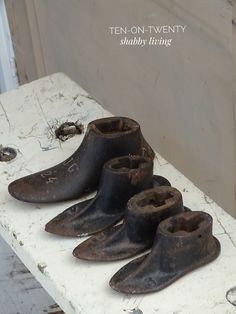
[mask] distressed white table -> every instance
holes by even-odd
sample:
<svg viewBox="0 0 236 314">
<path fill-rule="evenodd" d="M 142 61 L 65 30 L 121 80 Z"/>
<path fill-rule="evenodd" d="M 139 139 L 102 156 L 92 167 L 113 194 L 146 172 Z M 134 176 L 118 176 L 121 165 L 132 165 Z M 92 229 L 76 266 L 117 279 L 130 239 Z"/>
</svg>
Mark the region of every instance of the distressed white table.
<svg viewBox="0 0 236 314">
<path fill-rule="evenodd" d="M 212 263 L 185 276 L 161 292 L 142 296 L 132 296 L 119 294 L 109 288 L 108 282 L 112 275 L 123 265 L 129 261 L 106 263 L 83 262 L 74 258 L 71 253 L 73 248 L 84 239 L 65 239 L 58 236 L 47 234 L 44 230 L 44 224 L 75 201 L 48 205 L 34 205 L 20 202 L 10 197 L 7 191 L 7 186 L 12 180 L 55 164 L 67 158 L 78 147 L 84 135 L 78 135 L 62 143 L 55 139 L 54 129 L 63 122 L 80 120 L 86 126 L 90 120 L 111 115 L 80 87 L 63 74 L 56 74 L 26 85 L 0 96 L 0 144 L 15 148 L 18 153 L 17 158 L 9 162 L 0 162 L 0 233 L 36 278 L 67 314 L 112 314 L 130 313 L 134 314 L 179 313 L 191 314 L 208 313 L 235 313 L 236 309 L 226 298 L 227 291 L 231 289 L 228 298 L 231 302 L 236 301 L 236 292 L 233 288 L 236 284 L 236 221 L 197 188 L 170 164 L 157 153 L 155 161 L 155 172 L 168 178 L 173 186 L 177 187 L 183 194 L 185 205 L 195 210 L 201 210 L 210 213 L 214 220 L 214 233 L 221 242 L 222 250 L 220 257 Z"/>
</svg>

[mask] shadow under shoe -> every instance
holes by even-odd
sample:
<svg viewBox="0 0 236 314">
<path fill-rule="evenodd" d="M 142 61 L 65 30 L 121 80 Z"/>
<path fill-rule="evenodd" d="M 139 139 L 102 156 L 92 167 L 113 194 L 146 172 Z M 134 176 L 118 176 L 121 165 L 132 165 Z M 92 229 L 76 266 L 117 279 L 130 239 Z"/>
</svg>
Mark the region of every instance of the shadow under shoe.
<svg viewBox="0 0 236 314">
<path fill-rule="evenodd" d="M 45 230 L 48 232 L 65 236 L 82 236 L 92 234 L 100 231 L 114 224 L 123 218 L 126 206 L 129 199 L 134 195 L 145 189 L 152 187 L 154 185 L 165 184 L 170 185 L 169 181 L 162 177 L 157 176 L 153 176 L 153 161 L 147 157 L 135 156 L 124 156 L 110 160 L 104 165 L 97 195 L 91 200 L 76 204 L 67 209 L 46 224 Z"/>
<path fill-rule="evenodd" d="M 132 257 L 148 249 L 150 249 L 154 241 L 157 227 L 161 221 L 169 217 L 184 211 L 183 203 L 181 194 L 177 189 L 167 186 L 162 186 L 147 190 L 133 196 L 129 201 L 126 210 L 123 224 L 118 225 L 108 229 L 88 239 L 75 248 L 73 254 L 80 259 L 102 261 L 114 261 Z"/>
<path fill-rule="evenodd" d="M 220 253 L 220 243 L 212 234 L 212 218 L 209 214 L 202 212 L 185 212 L 165 220 L 159 224 L 156 238 L 151 253 L 145 255 L 132 261 L 119 270 L 110 281 L 110 286 L 116 291 L 128 294 L 140 294 L 158 291 L 166 287 L 187 273 L 216 259 Z"/>
<path fill-rule="evenodd" d="M 87 131 L 81 144 L 74 154 L 61 163 L 53 167 L 19 179 L 11 183 L 8 188 L 10 194 L 15 198 L 22 201 L 29 202 L 41 203 L 63 201 L 78 198 L 96 189 L 98 184 L 102 168 L 105 162 L 115 157 L 126 155 L 144 155 L 152 159 L 154 158 L 154 152 L 144 139 L 138 123 L 131 119 L 123 117 L 111 117 L 92 121 L 88 125 Z"/>
</svg>

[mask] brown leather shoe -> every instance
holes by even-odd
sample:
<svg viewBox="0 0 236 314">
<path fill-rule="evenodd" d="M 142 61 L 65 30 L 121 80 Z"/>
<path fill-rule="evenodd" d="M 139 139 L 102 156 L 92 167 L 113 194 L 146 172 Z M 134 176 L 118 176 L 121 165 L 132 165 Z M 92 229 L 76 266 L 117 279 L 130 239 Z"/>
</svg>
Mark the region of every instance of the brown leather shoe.
<svg viewBox="0 0 236 314">
<path fill-rule="evenodd" d="M 153 159 L 154 154 L 151 148 L 146 142 L 143 137 L 138 123 L 131 119 L 123 117 L 112 117 L 95 120 L 89 123 L 87 131 L 81 144 L 74 154 L 61 163 L 53 167 L 19 179 L 11 183 L 8 188 L 11 195 L 17 199 L 27 202 L 34 202 L 38 203 L 53 202 L 69 200 L 78 198 L 96 189 L 98 184 L 102 168 L 105 162 L 115 157 L 126 155 L 143 155 Z"/>
<path fill-rule="evenodd" d="M 158 291 L 166 287 L 187 273 L 212 261 L 217 258 L 220 252 L 220 243 L 212 234 L 212 218 L 209 214 L 202 212 L 185 212 L 165 220 L 160 223 L 157 231 L 157 235 L 153 245 L 151 253 L 145 255 L 132 261 L 119 270 L 110 281 L 110 286 L 115 290 L 119 292 L 131 294 L 138 294 Z"/>
<path fill-rule="evenodd" d="M 119 260 L 135 256 L 152 247 L 158 224 L 163 220 L 169 217 L 184 211 L 184 208 L 181 194 L 177 189 L 167 186 L 162 186 L 147 190 L 135 195 L 129 200 L 123 223 L 108 229 L 88 239 L 75 248 L 73 254 L 80 259 L 102 261 L 112 261 Z"/>
<path fill-rule="evenodd" d="M 132 196 L 141 191 L 160 184 L 170 184 L 164 177 L 153 176 L 153 162 L 149 158 L 138 156 L 125 156 L 113 159 L 109 161 L 104 165 L 97 195 L 91 200 L 76 204 L 66 210 L 53 219 L 46 225 L 45 230 L 51 233 L 67 236 L 86 236 L 100 231 L 114 224 L 123 218 L 126 206 L 128 201 Z"/>
</svg>

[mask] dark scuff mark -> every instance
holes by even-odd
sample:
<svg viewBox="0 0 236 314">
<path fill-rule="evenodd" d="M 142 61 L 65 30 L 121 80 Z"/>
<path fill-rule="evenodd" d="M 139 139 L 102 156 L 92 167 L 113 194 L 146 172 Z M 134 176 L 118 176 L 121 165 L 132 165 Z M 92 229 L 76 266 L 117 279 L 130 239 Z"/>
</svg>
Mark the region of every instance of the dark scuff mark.
<svg viewBox="0 0 236 314">
<path fill-rule="evenodd" d="M 10 278 L 14 278 L 19 275 L 29 274 L 31 272 L 27 269 L 23 269 L 21 270 L 14 270 L 9 273 Z"/>
<path fill-rule="evenodd" d="M 48 308 L 48 309 L 43 310 L 44 313 L 51 314 L 65 314 L 57 304 L 52 304 L 54 305 L 50 305 Z"/>
<path fill-rule="evenodd" d="M 76 94 L 76 95 L 72 97 L 73 101 L 76 101 L 79 96 L 79 94 Z"/>
<path fill-rule="evenodd" d="M 0 105 L 2 109 L 4 115 L 9 126 L 9 132 L 11 129 L 11 125 L 10 120 L 4 107 L 2 103 L 1 102 L 0 100 Z"/>
<path fill-rule="evenodd" d="M 141 310 L 137 307 L 133 309 L 124 309 L 123 311 L 129 314 L 145 314 L 141 311 L 143 310 Z"/>
<path fill-rule="evenodd" d="M 234 306 L 236 306 L 236 286 L 231 288 L 226 292 L 226 298 L 228 302 Z"/>
<path fill-rule="evenodd" d="M 69 301 L 69 303 L 73 311 L 76 312 L 76 308 L 75 307 L 71 301 Z"/>
</svg>

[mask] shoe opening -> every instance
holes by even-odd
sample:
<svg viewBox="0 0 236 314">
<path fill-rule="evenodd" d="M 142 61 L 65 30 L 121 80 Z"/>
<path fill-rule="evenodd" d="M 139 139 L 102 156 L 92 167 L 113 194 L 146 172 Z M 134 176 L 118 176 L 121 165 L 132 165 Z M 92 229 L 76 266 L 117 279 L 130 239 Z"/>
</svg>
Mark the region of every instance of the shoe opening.
<svg viewBox="0 0 236 314">
<path fill-rule="evenodd" d="M 173 233 L 180 233 L 185 232 L 190 233 L 196 231 L 198 228 L 199 230 L 200 225 L 204 220 L 202 216 L 198 216 L 194 215 L 191 219 L 185 219 L 184 217 L 180 217 L 172 222 L 171 225 L 167 228 L 168 232 Z"/>
<path fill-rule="evenodd" d="M 112 169 L 117 169 L 115 170 L 122 169 L 129 169 L 127 170 L 134 169 L 138 169 L 142 167 L 143 167 L 144 164 L 148 162 L 147 161 L 145 158 L 140 157 L 140 158 L 125 157 L 123 158 L 118 158 L 110 165 Z"/>
<path fill-rule="evenodd" d="M 97 129 L 102 133 L 105 134 L 111 134 L 116 133 L 125 132 L 129 131 L 133 129 L 133 125 L 132 121 L 131 121 L 127 119 L 127 120 L 121 118 L 119 119 L 108 119 L 108 120 L 103 122 L 99 122 L 95 124 Z"/>
<path fill-rule="evenodd" d="M 143 207 L 149 206 L 158 207 L 162 206 L 166 204 L 167 200 L 173 198 L 173 194 L 169 192 L 165 192 L 160 194 L 158 192 L 158 194 L 154 192 L 152 193 L 147 193 L 143 192 L 144 196 L 143 199 L 139 200 L 137 203 L 138 206 Z"/>
</svg>

